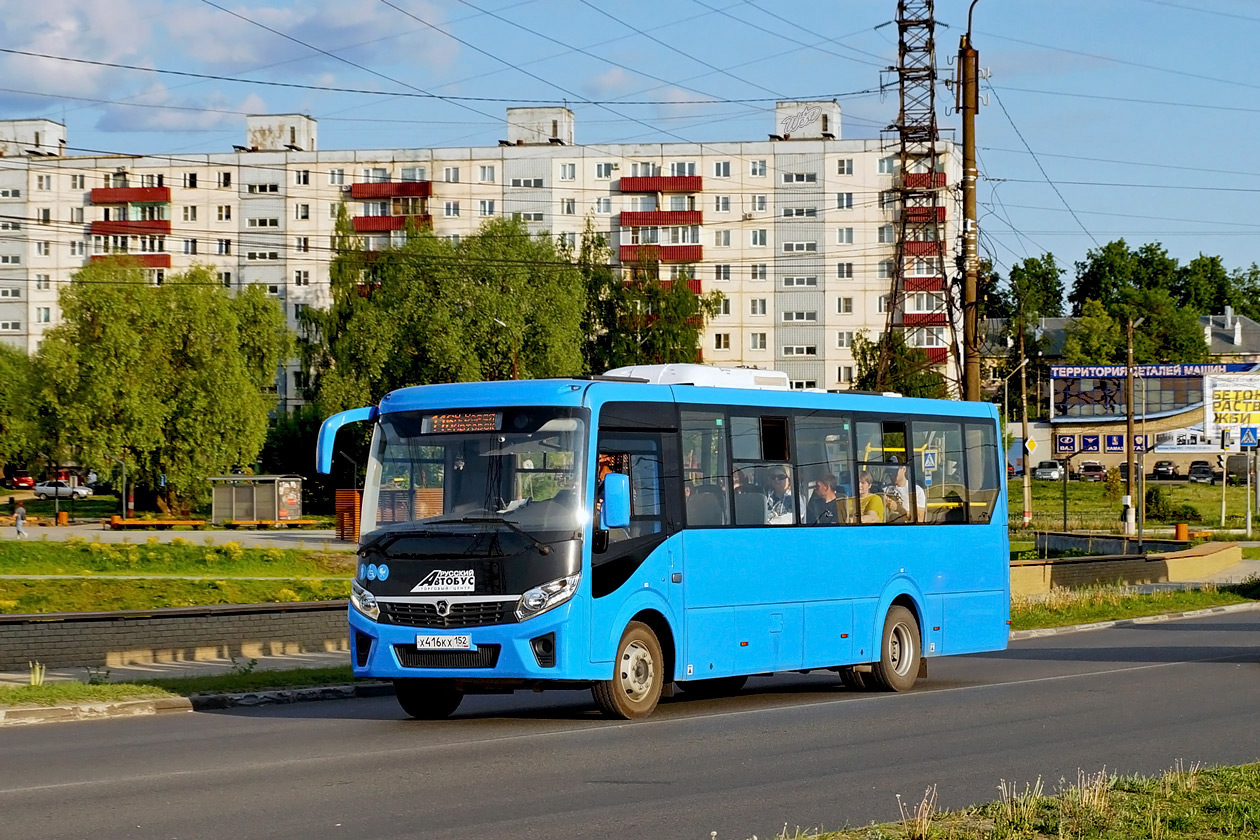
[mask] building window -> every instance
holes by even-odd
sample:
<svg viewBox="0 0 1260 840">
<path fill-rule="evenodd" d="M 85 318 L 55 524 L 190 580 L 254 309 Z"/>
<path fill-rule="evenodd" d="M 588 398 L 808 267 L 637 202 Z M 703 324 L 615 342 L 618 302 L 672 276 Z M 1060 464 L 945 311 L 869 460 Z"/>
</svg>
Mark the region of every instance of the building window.
<svg viewBox="0 0 1260 840">
<path fill-rule="evenodd" d="M 52 180 L 52 175 L 37 175 L 37 190 L 44 191 L 51 190 Z"/>
<path fill-rule="evenodd" d="M 765 247 L 767 244 L 768 238 L 766 229 L 758 229 L 750 231 L 750 245 L 753 247 Z"/>
<path fill-rule="evenodd" d="M 197 208 L 194 206 L 186 206 L 182 208 L 183 212 L 183 221 L 188 222 L 193 222 L 197 221 Z"/>
<path fill-rule="evenodd" d="M 36 290 L 46 290 L 51 287 L 50 280 L 50 275 L 46 274 L 36 274 Z"/>
<path fill-rule="evenodd" d="M 23 227 L 19 221 L 5 219 L 0 221 L 0 231 L 20 230 Z"/>
<path fill-rule="evenodd" d="M 560 201 L 561 213 L 565 215 L 574 215 L 576 212 L 576 199 L 570 198 L 565 198 Z"/>
<path fill-rule="evenodd" d="M 804 183 L 814 183 L 818 180 L 816 173 L 789 172 L 782 173 L 783 184 Z"/>
<path fill-rule="evenodd" d="M 247 220 L 247 227 L 252 228 L 278 228 L 278 218 L 272 217 L 259 217 L 257 218 L 251 218 Z"/>
<path fill-rule="evenodd" d="M 216 177 L 216 182 L 218 187 L 223 188 L 231 187 L 232 181 L 232 173 L 229 171 L 220 171 Z"/>
<path fill-rule="evenodd" d="M 877 276 L 880 279 L 891 279 L 895 273 L 894 260 L 883 260 L 878 263 Z"/>
<path fill-rule="evenodd" d="M 767 210 L 768 202 L 768 197 L 764 194 L 752 195 L 752 212 L 764 212 Z"/>
<path fill-rule="evenodd" d="M 218 272 L 218 280 L 226 287 L 231 287 L 232 281 L 232 275 L 230 271 Z"/>
<path fill-rule="evenodd" d="M 731 278 L 731 266 L 728 264 L 718 264 L 714 266 L 714 277 L 715 281 L 729 281 Z"/>
<path fill-rule="evenodd" d="M 851 331 L 839 331 L 837 334 L 837 343 L 836 345 L 838 349 L 847 349 L 852 347 L 854 333 Z"/>
<path fill-rule="evenodd" d="M 726 213 L 730 212 L 730 196 L 724 195 L 715 196 L 714 208 L 715 212 L 722 213 Z"/>
<path fill-rule="evenodd" d="M 40 224 L 45 225 L 51 224 L 51 208 L 39 208 L 37 211 L 37 219 Z"/>
<path fill-rule="evenodd" d="M 749 175 L 753 177 L 765 177 L 767 170 L 766 160 L 754 160 L 750 162 Z"/>
<path fill-rule="evenodd" d="M 765 316 L 767 313 L 767 298 L 755 298 L 750 300 L 750 316 Z"/>
<path fill-rule="evenodd" d="M 851 297 L 839 297 L 837 303 L 837 314 L 853 314 L 853 302 L 855 300 Z"/>
<path fill-rule="evenodd" d="M 896 237 L 893 225 L 883 225 L 878 228 L 877 237 L 879 243 L 884 244 L 890 244 L 895 243 Z"/>
<path fill-rule="evenodd" d="M 86 189 L 86 175 L 80 174 L 76 175 L 72 174 L 70 177 L 70 188 L 73 190 L 79 190 Z"/>
<path fill-rule="evenodd" d="M 879 208 L 882 210 L 895 210 L 899 200 L 898 194 L 896 190 L 886 190 L 879 193 Z"/>
<path fill-rule="evenodd" d="M 539 188 L 543 188 L 543 178 L 535 178 L 531 179 L 527 178 L 513 178 L 511 182 L 511 187 Z"/>
<path fill-rule="evenodd" d="M 765 350 L 767 347 L 767 333 L 761 332 L 754 332 L 750 334 L 750 350 Z"/>
<path fill-rule="evenodd" d="M 310 170 L 297 170 L 294 172 L 295 178 L 295 185 L 304 186 L 308 186 L 310 183 Z"/>
<path fill-rule="evenodd" d="M 495 201 L 483 199 L 479 201 L 479 215 L 483 217 L 491 217 L 495 215 Z"/>
<path fill-rule="evenodd" d="M 21 297 L 21 290 L 17 288 L 0 288 L 0 299 L 15 299 Z M 38 277 L 47 275 L 37 275 Z"/>
<path fill-rule="evenodd" d="M 51 241 L 36 241 L 36 254 L 39 256 L 49 256 L 51 253 Z"/>
<path fill-rule="evenodd" d="M 246 190 L 248 194 L 266 194 L 279 192 L 279 185 L 275 183 L 267 183 L 265 184 L 251 184 L 247 185 Z"/>
<path fill-rule="evenodd" d="M 852 176 L 854 169 L 854 163 L 853 159 L 839 159 L 837 162 L 837 174 L 843 176 Z"/>
<path fill-rule="evenodd" d="M 21 259 L 20 255 L 0 255 L 0 265 L 16 265 L 21 264 Z"/>
<path fill-rule="evenodd" d="M 418 182 L 426 180 L 427 171 L 425 167 L 406 167 L 401 169 L 400 180 L 404 182 Z M 493 167 L 489 167 L 492 174 L 493 172 Z M 490 179 L 493 182 L 493 173 Z"/>
<path fill-rule="evenodd" d="M 149 253 L 161 253 L 165 252 L 165 248 L 164 237 L 160 236 L 138 236 L 139 251 Z"/>
<path fill-rule="evenodd" d="M 492 165 L 483 165 L 479 167 L 479 182 L 484 183 L 494 183 L 496 179 L 495 167 Z"/>
<path fill-rule="evenodd" d="M 294 274 L 294 284 L 298 286 L 310 286 L 310 274 L 309 270 L 296 270 Z"/>
<path fill-rule="evenodd" d="M 609 162 L 602 163 L 597 163 L 595 168 L 596 178 L 601 180 L 610 179 L 616 165 Z"/>
<path fill-rule="evenodd" d="M 878 159 L 878 174 L 895 174 L 898 167 L 898 159 L 894 156 L 889 156 Z"/>
<path fill-rule="evenodd" d="M 21 330 L 21 322 L 17 320 L 0 320 L 0 332 L 17 332 Z"/>
<path fill-rule="evenodd" d="M 183 178 L 183 186 L 186 188 L 197 188 L 197 173 L 184 173 Z"/>
<path fill-rule="evenodd" d="M 279 252 L 275 251 L 249 251 L 246 256 L 247 260 L 256 261 L 273 261 L 279 259 Z"/>
<path fill-rule="evenodd" d="M 811 310 L 809 311 L 784 311 L 782 314 L 782 321 L 786 323 L 805 322 L 817 322 L 817 311 Z"/>
<path fill-rule="evenodd" d="M 850 227 L 837 229 L 837 244 L 843 245 L 854 244 L 854 228 Z"/>
<path fill-rule="evenodd" d="M 576 163 L 562 163 L 559 167 L 559 179 L 563 181 L 573 181 L 576 177 Z"/>
<path fill-rule="evenodd" d="M 730 350 L 730 333 L 716 333 L 714 336 L 714 350 Z"/>
<path fill-rule="evenodd" d="M 300 321 L 302 317 L 309 305 L 305 303 L 294 303 L 293 306 L 295 321 Z"/>
<path fill-rule="evenodd" d="M 726 178 L 730 177 L 730 161 L 716 161 L 714 164 L 714 177 L 722 178 Z"/>
<path fill-rule="evenodd" d="M 49 324 L 51 321 L 51 311 L 50 307 L 36 307 L 36 323 L 41 324 Z"/>
<path fill-rule="evenodd" d="M 723 296 L 720 301 L 720 305 L 719 314 L 723 316 L 729 316 L 731 313 L 731 305 L 730 298 Z"/>
<path fill-rule="evenodd" d="M 0 198 L 16 198 L 21 197 L 21 189 L 17 188 L 5 188 L 0 190 Z"/>
<path fill-rule="evenodd" d="M 817 276 L 789 276 L 783 278 L 783 285 L 786 288 L 803 287 L 817 287 Z"/>
<path fill-rule="evenodd" d="M 785 345 L 782 349 L 782 356 L 817 356 L 817 349 L 816 345 Z"/>
<path fill-rule="evenodd" d="M 86 256 L 86 243 L 83 241 L 72 241 L 69 243 L 70 247 L 70 252 L 71 256 Z"/>
<path fill-rule="evenodd" d="M 543 212 L 527 212 L 523 213 L 514 213 L 512 217 L 529 222 L 542 222 L 544 217 Z"/>
<path fill-rule="evenodd" d="M 576 247 L 577 241 L 575 232 L 565 232 L 558 235 L 558 239 L 562 247 L 565 248 L 572 249 Z"/>
<path fill-rule="evenodd" d="M 295 241 L 295 250 L 298 252 L 306 253 L 310 251 L 310 241 L 309 237 L 297 237 Z"/>
<path fill-rule="evenodd" d="M 300 220 L 308 220 L 310 217 L 310 204 L 295 204 L 295 219 Z"/>
<path fill-rule="evenodd" d="M 231 239 L 217 239 L 216 253 L 220 255 L 231 255 Z"/>
<path fill-rule="evenodd" d="M 763 281 L 768 279 L 768 268 L 767 264 L 753 264 L 751 267 L 750 279 L 755 281 L 759 280 Z"/>
<path fill-rule="evenodd" d="M 731 239 L 731 230 L 716 230 L 714 233 L 714 245 L 720 247 L 729 246 Z"/>
<path fill-rule="evenodd" d="M 807 208 L 801 207 L 799 208 L 784 208 L 782 216 L 787 218 L 798 217 L 816 217 L 817 213 L 816 208 Z"/>
<path fill-rule="evenodd" d="M 196 255 L 198 252 L 198 246 L 197 248 L 198 240 L 196 239 L 183 239 L 183 254 Z"/>
<path fill-rule="evenodd" d="M 598 197 L 595 202 L 594 209 L 597 214 L 611 214 L 611 197 Z"/>
<path fill-rule="evenodd" d="M 444 167 L 444 181 L 450 183 L 458 183 L 460 179 L 460 174 L 459 167 Z"/>
<path fill-rule="evenodd" d="M 842 210 L 849 210 L 853 209 L 853 193 L 850 192 L 836 193 L 836 208 Z"/>
<path fill-rule="evenodd" d="M 450 218 L 460 216 L 460 207 L 458 201 L 446 201 L 444 205 L 444 216 Z"/>
<path fill-rule="evenodd" d="M 839 366 L 837 369 L 837 380 L 843 384 L 852 384 L 854 380 L 854 370 L 853 366 Z"/>
<path fill-rule="evenodd" d="M 817 243 L 814 241 L 798 241 L 796 242 L 784 242 L 781 250 L 785 253 L 798 252 L 817 252 Z"/>
<path fill-rule="evenodd" d="M 877 312 L 881 314 L 885 314 L 889 311 L 890 303 L 890 295 L 880 295 L 877 300 Z"/>
<path fill-rule="evenodd" d="M 217 207 L 217 220 L 221 222 L 231 220 L 231 205 L 221 205 Z"/>
<path fill-rule="evenodd" d="M 329 185 L 340 186 L 345 184 L 345 169 L 333 169 L 329 171 Z"/>
<path fill-rule="evenodd" d="M 696 173 L 696 163 L 688 161 L 677 161 L 670 163 L 670 176 L 675 177 L 694 176 Z"/>
</svg>

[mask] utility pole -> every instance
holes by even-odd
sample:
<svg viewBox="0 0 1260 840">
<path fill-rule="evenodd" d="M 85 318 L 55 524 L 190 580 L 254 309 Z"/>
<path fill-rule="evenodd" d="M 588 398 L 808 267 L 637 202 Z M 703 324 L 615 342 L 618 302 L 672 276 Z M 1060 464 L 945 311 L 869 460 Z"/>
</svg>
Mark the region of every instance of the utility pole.
<svg viewBox="0 0 1260 840">
<path fill-rule="evenodd" d="M 1127 465 L 1124 519 L 1124 536 L 1131 536 L 1136 533 L 1135 518 L 1134 490 L 1135 486 L 1134 418 L 1134 375 L 1133 344 L 1134 328 L 1143 322 L 1144 318 L 1134 319 L 1130 317 L 1127 323 L 1126 407 L 1126 449 Z"/>
<path fill-rule="evenodd" d="M 1024 468 L 1023 473 L 1023 527 L 1027 528 L 1031 525 L 1032 513 L 1032 498 L 1031 471 L 1029 461 L 1028 441 L 1029 436 L 1027 385 L 1027 365 L 1021 364 L 1020 370 L 1022 419 L 1023 451 L 1022 459 Z M 1020 354 L 1022 359 L 1026 359 L 1025 350 L 1025 335 L 1021 329 L 1020 336 Z"/>
<path fill-rule="evenodd" d="M 976 192 L 978 173 L 976 162 L 975 119 L 979 108 L 978 81 L 979 72 L 978 51 L 973 47 L 971 39 L 971 15 L 978 0 L 972 0 L 968 15 L 968 28 L 961 40 L 958 63 L 960 77 L 957 106 L 962 116 L 963 168 L 962 186 L 963 196 L 963 287 L 962 302 L 964 337 L 963 395 L 965 400 L 980 401 L 980 356 L 978 320 L 978 218 Z M 1027 501 L 1025 507 L 1025 525 L 1029 514 Z"/>
</svg>

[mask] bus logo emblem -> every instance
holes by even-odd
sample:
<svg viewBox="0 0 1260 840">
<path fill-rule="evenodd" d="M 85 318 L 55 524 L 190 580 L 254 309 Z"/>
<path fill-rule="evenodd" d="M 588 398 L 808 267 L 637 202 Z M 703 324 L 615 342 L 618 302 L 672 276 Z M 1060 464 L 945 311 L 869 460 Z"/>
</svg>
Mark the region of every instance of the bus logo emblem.
<svg viewBox="0 0 1260 840">
<path fill-rule="evenodd" d="M 435 608 L 436 612 L 439 617 L 447 617 L 450 613 L 450 605 L 448 601 L 444 600 L 440 600 L 436 602 Z"/>
<path fill-rule="evenodd" d="M 446 570 L 436 569 L 425 576 L 410 592 L 416 593 L 427 592 L 462 592 L 473 593 L 475 588 L 475 578 L 473 570 Z"/>
</svg>

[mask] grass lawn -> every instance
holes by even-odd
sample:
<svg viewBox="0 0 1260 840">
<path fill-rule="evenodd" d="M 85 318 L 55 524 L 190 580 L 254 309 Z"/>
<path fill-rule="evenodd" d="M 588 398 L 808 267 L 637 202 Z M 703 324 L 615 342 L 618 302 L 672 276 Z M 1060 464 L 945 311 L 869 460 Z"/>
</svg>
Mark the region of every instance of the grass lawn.
<svg viewBox="0 0 1260 840">
<path fill-rule="evenodd" d="M 1119 497 L 1109 500 L 1105 482 L 1067 481 L 1067 525 L 1069 529 L 1121 530 Z M 1175 509 L 1188 504 L 1200 514 L 1200 522 L 1191 523 L 1191 527 L 1220 527 L 1221 487 L 1183 482 L 1148 483 L 1147 488 L 1159 486 Z M 1064 526 L 1063 509 L 1063 482 L 1033 480 L 1032 484 L 1033 514 L 1032 526 L 1034 530 L 1062 530 Z M 1246 487 L 1225 487 L 1227 510 L 1226 527 L 1245 527 Z M 1022 478 L 1015 478 L 1008 485 L 1008 511 L 1010 524 L 1014 528 L 1022 522 L 1023 499 Z M 1159 522 L 1148 517 L 1147 524 L 1153 527 L 1166 527 L 1176 522 Z"/>
</svg>

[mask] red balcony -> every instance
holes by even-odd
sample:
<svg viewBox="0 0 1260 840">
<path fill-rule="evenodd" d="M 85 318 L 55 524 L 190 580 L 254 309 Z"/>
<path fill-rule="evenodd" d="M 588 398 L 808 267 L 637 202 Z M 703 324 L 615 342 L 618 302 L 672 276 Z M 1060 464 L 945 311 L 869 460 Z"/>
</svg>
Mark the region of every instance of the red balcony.
<svg viewBox="0 0 1260 840">
<path fill-rule="evenodd" d="M 703 224 L 703 211 L 696 210 L 678 211 L 659 211 L 623 212 L 619 214 L 619 224 L 623 227 L 691 226 Z"/>
<path fill-rule="evenodd" d="M 91 222 L 90 231 L 92 235 L 168 235 L 171 230 L 171 224 L 169 220 L 98 220 Z"/>
<path fill-rule="evenodd" d="M 946 173 L 942 172 L 934 173 L 913 173 L 905 175 L 904 186 L 911 189 L 924 189 L 944 187 L 946 184 Z"/>
<path fill-rule="evenodd" d="M 688 278 L 687 283 L 688 288 L 695 294 L 699 295 L 703 294 L 701 281 L 697 278 Z M 667 289 L 671 287 L 674 281 L 666 279 L 659 281 L 661 286 Z"/>
<path fill-rule="evenodd" d="M 685 263 L 698 262 L 703 259 L 703 245 L 653 245 L 621 245 L 619 249 L 619 259 L 624 264 L 631 264 L 638 263 L 642 259 L 658 261 L 664 263 Z"/>
<path fill-rule="evenodd" d="M 932 313 L 908 313 L 904 315 L 903 324 L 907 327 L 944 326 L 948 324 L 946 312 L 934 312 Z"/>
<path fill-rule="evenodd" d="M 619 189 L 622 193 L 682 193 L 701 192 L 703 180 L 701 176 L 634 176 L 620 178 Z"/>
<path fill-rule="evenodd" d="M 90 200 L 92 204 L 124 204 L 140 202 L 170 202 L 170 187 L 125 187 L 123 188 L 95 188 L 90 191 Z"/>
<path fill-rule="evenodd" d="M 948 348 L 923 348 L 927 356 L 930 363 L 934 365 L 939 365 L 946 364 L 948 360 Z"/>
<path fill-rule="evenodd" d="M 943 206 L 939 207 L 919 207 L 911 206 L 904 209 L 907 221 L 912 222 L 945 222 L 945 209 Z"/>
<path fill-rule="evenodd" d="M 432 227 L 432 215 L 416 215 L 412 216 L 356 216 L 351 219 L 355 231 L 359 233 L 398 231 L 407 229 L 407 219 L 414 219 L 417 227 Z"/>
<path fill-rule="evenodd" d="M 412 197 L 427 198 L 431 196 L 432 190 L 431 181 L 405 181 L 403 182 L 386 182 L 356 183 L 351 185 L 351 199 L 360 199 L 389 198 L 398 197 Z"/>
<path fill-rule="evenodd" d="M 904 243 L 905 247 L 905 254 L 912 256 L 939 256 L 942 252 L 942 243 L 938 241 L 909 241 Z"/>
<path fill-rule="evenodd" d="M 904 279 L 904 288 L 906 292 L 938 292 L 944 290 L 944 280 L 940 277 L 908 277 Z"/>
<path fill-rule="evenodd" d="M 171 254 L 139 254 L 125 253 L 127 254 L 94 255 L 90 258 L 92 262 L 108 259 L 112 257 L 130 258 L 136 260 L 142 268 L 171 268 Z"/>
</svg>

